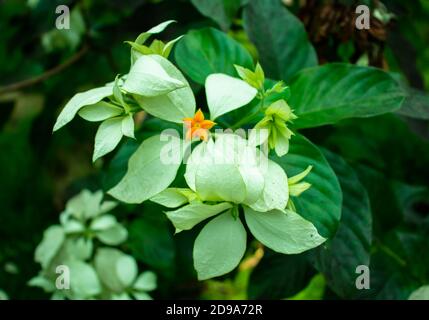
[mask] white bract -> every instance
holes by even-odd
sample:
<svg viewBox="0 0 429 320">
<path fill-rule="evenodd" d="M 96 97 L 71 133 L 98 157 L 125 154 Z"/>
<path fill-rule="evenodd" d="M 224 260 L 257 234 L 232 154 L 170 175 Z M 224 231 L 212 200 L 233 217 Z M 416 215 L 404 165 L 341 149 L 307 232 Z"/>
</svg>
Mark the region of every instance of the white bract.
<svg viewBox="0 0 429 320">
<path fill-rule="evenodd" d="M 204 201 L 224 201 L 239 204 L 251 204 L 257 201 L 261 195 L 264 187 L 263 167 L 260 160 L 256 148 L 247 145 L 247 141 L 239 136 L 234 134 L 217 134 L 214 141 L 211 139 L 206 143 L 201 143 L 194 149 L 187 163 L 185 178 L 189 188 L 196 192 L 199 198 Z"/>
<path fill-rule="evenodd" d="M 111 246 L 123 243 L 127 237 L 127 231 L 112 214 L 105 214 L 118 204 L 112 201 L 102 201 L 103 195 L 101 191 L 92 193 L 86 189 L 68 201 L 65 211 L 60 215 L 61 225 L 53 225 L 44 232 L 43 239 L 36 249 L 35 254 L 35 261 L 41 264 L 42 269 L 38 275 L 29 281 L 30 286 L 39 287 L 52 294 L 52 299 L 92 299 L 96 298 L 107 299 L 151 299 L 147 292 L 156 289 L 156 276 L 151 272 L 144 272 L 137 277 L 138 269 L 134 258 L 114 248 L 98 248 L 94 254 L 93 238 L 98 239 L 100 243 Z M 62 284 L 67 283 L 68 288 L 58 287 L 58 280 L 61 276 L 69 279 Z"/>
</svg>

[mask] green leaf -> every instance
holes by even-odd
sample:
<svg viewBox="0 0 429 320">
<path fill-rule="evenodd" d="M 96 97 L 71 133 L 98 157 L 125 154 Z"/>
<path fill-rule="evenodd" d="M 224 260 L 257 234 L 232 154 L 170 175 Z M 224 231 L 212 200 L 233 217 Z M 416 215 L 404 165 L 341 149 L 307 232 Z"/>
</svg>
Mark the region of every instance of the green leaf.
<svg viewBox="0 0 429 320">
<path fill-rule="evenodd" d="M 407 95 L 401 107 L 395 112 L 397 113 L 412 118 L 429 120 L 429 95 L 422 91 L 412 88 L 406 87 Z"/>
<path fill-rule="evenodd" d="M 157 285 L 157 279 L 156 274 L 150 271 L 146 271 L 139 275 L 133 287 L 135 289 L 141 291 L 151 291 L 156 289 Z"/>
<path fill-rule="evenodd" d="M 53 131 L 56 131 L 71 121 L 75 116 L 78 111 L 83 107 L 87 105 L 92 105 L 113 94 L 113 87 L 107 86 L 93 89 L 74 95 L 70 101 L 66 105 L 58 117 L 54 126 Z"/>
<path fill-rule="evenodd" d="M 170 78 L 177 80 L 184 84 L 183 87 L 163 95 L 153 97 L 139 96 L 135 96 L 136 101 L 138 102 L 145 111 L 154 116 L 165 120 L 177 123 L 182 123 L 184 118 L 194 116 L 196 104 L 194 95 L 187 81 L 180 71 L 170 62 L 163 57 L 154 55 L 152 59 L 156 61 L 160 65 Z"/>
<path fill-rule="evenodd" d="M 128 226 L 129 237 L 127 243 L 130 249 L 130 253 L 139 261 L 143 262 L 151 267 L 161 271 L 168 277 L 172 276 L 174 270 L 175 246 L 173 235 L 170 229 L 170 223 L 162 213 L 160 214 L 160 207 L 149 203 L 144 203 L 142 210 L 145 214 L 134 221 Z"/>
<path fill-rule="evenodd" d="M 101 101 L 95 104 L 83 107 L 78 113 L 82 118 L 88 121 L 95 122 L 102 121 L 121 115 L 124 111 L 123 109 L 110 103 L 103 101 Z"/>
<path fill-rule="evenodd" d="M 112 196 L 123 202 L 130 203 L 140 203 L 152 197 L 167 188 L 175 178 L 183 156 L 182 147 L 183 141 L 179 138 L 171 136 L 167 139 L 160 135 L 156 135 L 144 141 L 137 150 L 130 158 L 128 164 L 128 170 L 126 174 L 119 183 L 107 192 Z M 177 158 L 171 160 L 172 164 L 162 158 L 168 157 L 168 151 Z"/>
<path fill-rule="evenodd" d="M 315 225 L 319 233 L 325 238 L 330 238 L 335 234 L 341 217 L 342 197 L 342 192 L 337 177 L 327 161 L 319 149 L 308 140 L 299 134 L 293 136 L 291 140 L 289 153 L 285 156 L 280 158 L 276 156 L 270 158 L 280 165 L 286 172 L 290 178 L 304 171 L 310 164 L 314 167 L 305 179 L 305 182 L 312 184 L 311 188 L 306 191 L 296 198 L 292 198 L 298 212 L 301 216 Z"/>
<path fill-rule="evenodd" d="M 251 0 L 244 8 L 243 16 L 244 20 L 244 28 L 250 39 L 257 47 L 261 63 L 267 76 L 277 80 L 288 80 L 301 69 L 317 65 L 317 56 L 315 51 L 308 39 L 305 29 L 300 20 L 296 17 L 278 0 Z"/>
<path fill-rule="evenodd" d="M 191 0 L 192 4 L 199 10 L 201 14 L 213 20 L 220 25 L 223 30 L 227 31 L 230 27 L 234 18 L 242 4 L 243 0 Z"/>
<path fill-rule="evenodd" d="M 42 241 L 37 247 L 35 253 L 35 261 L 41 264 L 43 269 L 47 268 L 50 263 L 60 249 L 64 241 L 65 237 L 64 231 L 62 227 L 57 225 L 55 225 L 50 227 L 44 232 Z"/>
<path fill-rule="evenodd" d="M 325 244 L 314 251 L 315 266 L 325 277 L 329 286 L 338 296 L 348 299 L 355 298 L 359 291 L 356 287 L 355 282 L 357 275 L 355 271 L 357 266 L 362 265 L 369 265 L 370 259 L 370 252 L 372 232 L 372 220 L 370 204 L 367 192 L 359 180 L 353 169 L 340 157 L 326 150 L 325 154 L 339 179 L 343 194 L 343 203 L 341 221 L 336 235 Z"/>
<path fill-rule="evenodd" d="M 166 212 L 167 217 L 168 217 L 175 227 L 177 231 L 188 230 L 192 229 L 196 225 L 202 221 L 208 218 L 218 214 L 232 207 L 230 203 L 223 202 L 225 203 L 221 203 L 213 205 L 201 203 L 192 203 L 174 211 L 170 211 Z"/>
<path fill-rule="evenodd" d="M 300 253 L 318 246 L 323 243 L 326 239 L 320 236 L 315 226 L 310 222 L 301 217 L 300 215 L 292 211 L 288 210 L 283 211 L 277 210 L 262 213 L 245 206 L 244 209 L 246 221 L 251 232 L 255 237 L 259 241 L 271 249 L 277 252 L 287 254 L 295 254 Z"/>
<path fill-rule="evenodd" d="M 246 232 L 244 227 L 239 219 L 233 217 L 229 210 L 215 218 L 205 225 L 195 240 L 193 254 L 194 262 L 194 266 L 197 272 L 199 280 L 204 280 L 225 274 L 233 270 L 239 263 L 245 253 L 246 245 Z"/>
<path fill-rule="evenodd" d="M 186 86 L 186 84 L 169 76 L 167 72 L 159 62 L 159 56 L 153 55 L 143 55 L 137 59 L 126 78 L 122 88 L 128 92 L 143 96 L 152 97 L 166 94 L 172 91 Z"/>
<path fill-rule="evenodd" d="M 343 119 L 355 117 L 369 117 L 393 111 L 400 107 L 404 99 L 404 93 L 396 81 L 387 73 L 379 69 L 368 67 L 362 67 L 348 64 L 334 63 L 304 70 L 291 80 L 291 90 L 292 94 L 289 103 L 298 118 L 294 122 L 295 128 L 306 128 L 335 123 Z"/>
<path fill-rule="evenodd" d="M 265 250 L 263 257 L 252 272 L 250 276 L 248 288 L 248 299 L 283 299 L 296 294 L 305 288 L 314 272 L 308 262 L 306 255 L 286 255 L 273 252 L 269 250 Z"/>
<path fill-rule="evenodd" d="M 234 64 L 253 69 L 253 63 L 252 58 L 248 52 L 238 43 L 222 32 L 212 28 L 204 28 L 206 29 L 194 30 L 187 33 L 177 45 L 175 49 L 175 59 L 180 69 L 184 72 L 194 81 L 200 84 L 204 84 L 207 76 L 213 73 L 223 73 L 233 76 L 237 73 L 234 68 Z"/>
<path fill-rule="evenodd" d="M 207 77 L 205 85 L 208 107 L 210 111 L 210 117 L 213 121 L 218 117 L 233 110 L 237 109 L 251 102 L 257 93 L 256 89 L 252 87 L 244 81 L 224 74 L 212 74 Z"/>
<path fill-rule="evenodd" d="M 412 292 L 408 299 L 409 300 L 429 300 L 429 285 L 425 285 Z"/>
<path fill-rule="evenodd" d="M 70 288 L 73 294 L 73 298 L 82 299 L 93 297 L 101 292 L 101 286 L 99 280 L 95 271 L 92 266 L 88 264 L 77 260 L 73 260 L 66 263 L 69 268 L 70 272 Z"/>
<path fill-rule="evenodd" d="M 123 117 L 117 117 L 111 119 L 105 120 L 99 127 L 96 134 L 95 140 L 95 144 L 93 156 L 93 162 L 94 162 L 101 157 L 114 150 L 121 140 L 123 135 L 122 128 Z"/>
</svg>

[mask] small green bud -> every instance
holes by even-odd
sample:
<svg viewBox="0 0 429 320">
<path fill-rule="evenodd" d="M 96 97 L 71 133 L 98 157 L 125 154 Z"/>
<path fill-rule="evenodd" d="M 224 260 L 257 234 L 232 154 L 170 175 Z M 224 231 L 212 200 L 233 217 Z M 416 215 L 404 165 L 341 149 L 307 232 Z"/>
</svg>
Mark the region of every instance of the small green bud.
<svg viewBox="0 0 429 320">
<path fill-rule="evenodd" d="M 246 68 L 236 65 L 234 65 L 235 68 L 237 72 L 240 77 L 241 78 L 251 86 L 261 91 L 265 90 L 264 89 L 264 85 L 265 77 L 262 67 L 258 62 L 254 72 Z"/>
</svg>

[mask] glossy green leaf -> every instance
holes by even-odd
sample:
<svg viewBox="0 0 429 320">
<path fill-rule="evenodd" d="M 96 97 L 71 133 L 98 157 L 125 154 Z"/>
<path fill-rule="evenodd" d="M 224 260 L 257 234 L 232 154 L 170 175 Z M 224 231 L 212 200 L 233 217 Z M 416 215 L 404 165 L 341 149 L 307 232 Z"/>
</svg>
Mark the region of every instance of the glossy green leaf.
<svg viewBox="0 0 429 320">
<path fill-rule="evenodd" d="M 303 68 L 317 66 L 317 56 L 315 51 L 308 39 L 304 26 L 296 16 L 290 12 L 282 2 L 277 0 L 251 0 L 244 8 L 244 14 L 243 12 L 245 30 L 251 40 L 257 47 L 261 63 L 267 76 L 273 79 L 287 81 L 295 74 Z"/>
<path fill-rule="evenodd" d="M 369 117 L 393 111 L 400 107 L 404 99 L 404 93 L 396 81 L 387 73 L 379 69 L 339 63 L 334 63 L 304 70 L 295 76 L 291 81 L 291 97 L 288 102 L 298 117 L 294 122 L 294 126 L 298 128 L 306 128 L 335 123 L 343 119 L 358 117 Z"/>
<path fill-rule="evenodd" d="M 93 89 L 74 95 L 70 101 L 66 105 L 58 117 L 54 126 L 53 131 L 55 131 L 59 129 L 71 121 L 82 107 L 89 105 L 92 105 L 113 94 L 113 87 L 107 86 Z"/>
<path fill-rule="evenodd" d="M 314 272 L 310 264 L 308 263 L 306 255 L 291 255 L 279 254 L 268 250 L 264 250 L 264 255 L 252 272 L 249 279 L 248 294 L 248 299 L 282 299 L 294 295 L 305 288 Z"/>
<path fill-rule="evenodd" d="M 287 210 L 283 211 L 277 210 L 266 212 L 258 212 L 246 206 L 244 208 L 246 222 L 251 232 L 255 237 L 259 241 L 271 249 L 277 252 L 287 254 L 295 254 L 303 252 L 318 246 L 327 240 L 321 236 L 314 225 L 293 211 Z"/>
<path fill-rule="evenodd" d="M 191 0 L 192 4 L 205 16 L 212 19 L 220 25 L 222 29 L 226 31 L 229 29 L 233 19 L 237 13 L 239 9 L 242 4 L 243 0 Z"/>
<path fill-rule="evenodd" d="M 408 93 L 401 107 L 395 112 L 397 113 L 409 117 L 417 119 L 422 119 L 429 120 L 429 95 L 422 91 L 412 88 L 406 87 L 405 91 Z"/>
<path fill-rule="evenodd" d="M 175 49 L 175 59 L 180 69 L 194 81 L 200 84 L 204 84 L 207 76 L 213 73 L 224 73 L 232 76 L 236 74 L 234 64 L 253 69 L 253 63 L 252 58 L 248 52 L 238 43 L 222 32 L 212 28 L 204 28 L 206 29 L 194 30 L 187 33 L 177 45 Z"/>
<path fill-rule="evenodd" d="M 142 211 L 145 214 L 131 222 L 128 228 L 129 235 L 127 243 L 130 249 L 130 252 L 137 260 L 142 262 L 162 273 L 167 277 L 172 277 L 175 266 L 175 241 L 174 236 L 171 230 L 171 224 L 164 215 L 160 212 L 161 208 L 148 202 L 143 205 Z"/>
<path fill-rule="evenodd" d="M 142 96 L 136 96 L 135 99 L 145 111 L 154 116 L 165 120 L 177 123 L 182 123 L 184 118 L 194 116 L 196 105 L 194 95 L 187 81 L 180 71 L 170 62 L 163 57 L 154 55 L 152 59 L 159 63 L 168 76 L 184 84 L 184 87 L 172 91 L 166 94 L 152 97 Z"/>
<path fill-rule="evenodd" d="M 252 87 L 244 81 L 224 74 L 211 74 L 206 79 L 205 86 L 206 90 L 207 102 L 210 112 L 210 117 L 213 121 L 218 117 L 233 110 L 237 109 L 251 102 L 257 93 L 256 89 Z"/>
<path fill-rule="evenodd" d="M 314 251 L 315 263 L 315 267 L 323 274 L 332 290 L 341 297 L 350 299 L 356 297 L 359 290 L 355 286 L 356 275 L 356 267 L 360 265 L 369 265 L 370 259 L 370 252 L 372 232 L 372 221 L 371 210 L 368 196 L 366 191 L 352 168 L 339 156 L 327 151 L 324 153 L 335 172 L 339 180 L 343 194 L 343 203 L 341 221 L 337 232 L 334 237 L 325 244 Z"/>
<path fill-rule="evenodd" d="M 291 140 L 289 153 L 285 156 L 280 158 L 276 156 L 270 158 L 280 165 L 286 172 L 290 178 L 304 171 L 311 164 L 313 168 L 304 181 L 311 184 L 311 188 L 306 191 L 299 196 L 292 198 L 298 212 L 301 216 L 315 225 L 319 233 L 325 238 L 330 238 L 335 234 L 341 217 L 342 197 L 342 192 L 337 177 L 327 161 L 319 149 L 308 140 L 299 134 L 293 136 Z"/>
<path fill-rule="evenodd" d="M 245 253 L 246 245 L 246 232 L 244 227 L 239 219 L 232 216 L 230 211 L 220 215 L 207 223 L 196 238 L 193 251 L 194 265 L 198 275 L 198 280 L 203 280 L 219 276 L 227 273 L 233 270 L 239 263 Z"/>
<path fill-rule="evenodd" d="M 183 154 L 182 150 L 183 142 L 180 138 L 169 136 L 167 140 L 158 134 L 144 141 L 137 150 L 130 158 L 128 164 L 128 170 L 126 174 L 119 183 L 108 192 L 111 195 L 121 201 L 129 203 L 140 203 L 152 197 L 167 188 L 174 179 L 181 162 Z M 169 157 L 167 153 L 171 153 L 175 158 L 168 162 L 165 158 Z"/>
</svg>

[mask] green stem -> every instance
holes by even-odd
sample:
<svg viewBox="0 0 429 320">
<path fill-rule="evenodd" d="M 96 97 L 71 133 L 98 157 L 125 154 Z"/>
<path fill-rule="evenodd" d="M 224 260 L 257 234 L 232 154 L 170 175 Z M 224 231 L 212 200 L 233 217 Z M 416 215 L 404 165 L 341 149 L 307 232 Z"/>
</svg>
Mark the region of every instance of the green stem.
<svg viewBox="0 0 429 320">
<path fill-rule="evenodd" d="M 259 113 L 264 107 L 265 97 L 265 90 L 261 92 L 262 96 L 262 97 L 260 101 L 258 110 L 255 112 L 243 118 L 235 124 L 232 127 L 233 130 L 235 130 L 248 123 L 255 119 L 256 117 Z"/>
</svg>

